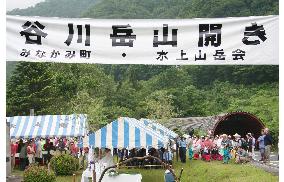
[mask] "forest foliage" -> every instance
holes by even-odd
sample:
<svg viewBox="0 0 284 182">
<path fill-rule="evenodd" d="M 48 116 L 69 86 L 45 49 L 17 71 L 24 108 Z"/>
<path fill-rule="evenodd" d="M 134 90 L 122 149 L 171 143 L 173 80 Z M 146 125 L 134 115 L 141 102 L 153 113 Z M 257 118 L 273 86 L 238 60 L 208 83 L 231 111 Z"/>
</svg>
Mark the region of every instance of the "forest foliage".
<svg viewBox="0 0 284 182">
<path fill-rule="evenodd" d="M 35 109 L 36 114 L 60 114 L 83 113 L 88 114 L 89 121 L 93 131 L 120 116 L 140 118 L 144 117 L 148 118 L 166 120 L 173 117 L 207 116 L 234 111 L 245 111 L 257 115 L 272 131 L 274 137 L 278 136 L 279 130 L 279 66 L 266 65 L 254 66 L 175 66 L 131 65 L 68 64 L 51 63 L 34 63 L 20 62 L 7 65 L 7 116 L 20 115 L 28 115 L 31 108 Z M 13 10 L 7 14 L 34 16 L 81 17 L 100 18 L 191 18 L 212 17 L 249 16 L 278 14 L 278 0 L 158 0 L 59 0 L 48 0 L 30 8 Z"/>
</svg>

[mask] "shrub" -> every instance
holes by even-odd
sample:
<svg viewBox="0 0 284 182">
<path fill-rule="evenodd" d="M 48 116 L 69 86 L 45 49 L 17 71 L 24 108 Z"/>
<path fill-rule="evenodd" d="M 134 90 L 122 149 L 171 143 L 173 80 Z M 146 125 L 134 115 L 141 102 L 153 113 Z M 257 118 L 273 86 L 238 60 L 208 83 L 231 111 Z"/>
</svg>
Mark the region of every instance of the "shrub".
<svg viewBox="0 0 284 182">
<path fill-rule="evenodd" d="M 53 172 L 49 172 L 46 167 L 33 165 L 33 166 L 28 167 L 24 172 L 24 182 L 54 182 L 56 181 L 56 177 L 54 173 Z"/>
<path fill-rule="evenodd" d="M 51 162 L 50 160 L 51 167 L 54 171 L 56 175 L 71 175 L 79 168 L 79 164 L 78 159 L 77 159 L 70 155 L 66 154 L 61 154 L 63 155 L 60 155 L 52 157 Z"/>
</svg>

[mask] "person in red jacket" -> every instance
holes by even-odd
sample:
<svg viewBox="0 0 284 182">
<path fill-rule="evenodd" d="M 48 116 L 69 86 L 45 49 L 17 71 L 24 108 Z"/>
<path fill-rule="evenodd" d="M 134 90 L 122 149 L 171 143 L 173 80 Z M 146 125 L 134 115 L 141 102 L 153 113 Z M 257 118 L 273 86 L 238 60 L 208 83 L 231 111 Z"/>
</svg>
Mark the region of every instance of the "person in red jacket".
<svg viewBox="0 0 284 182">
<path fill-rule="evenodd" d="M 17 152 L 18 148 L 18 145 L 14 139 L 11 141 L 11 169 L 13 170 L 15 166 L 15 156 Z"/>
</svg>

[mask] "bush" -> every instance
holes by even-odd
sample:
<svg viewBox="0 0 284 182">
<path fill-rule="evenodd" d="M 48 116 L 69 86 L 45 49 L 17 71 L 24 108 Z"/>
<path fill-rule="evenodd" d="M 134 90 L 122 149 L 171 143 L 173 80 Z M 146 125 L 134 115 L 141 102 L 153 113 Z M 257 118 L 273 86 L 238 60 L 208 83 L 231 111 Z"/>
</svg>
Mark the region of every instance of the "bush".
<svg viewBox="0 0 284 182">
<path fill-rule="evenodd" d="M 54 173 L 53 172 L 49 172 L 46 167 L 40 166 L 32 165 L 34 166 L 31 166 L 24 171 L 24 182 L 54 182 L 56 181 L 56 177 Z"/>
<path fill-rule="evenodd" d="M 66 154 L 61 154 L 63 155 L 60 155 L 52 157 L 51 162 L 50 160 L 51 167 L 54 171 L 56 175 L 71 175 L 79 168 L 79 164 L 78 159 L 77 159 L 70 155 Z"/>
</svg>

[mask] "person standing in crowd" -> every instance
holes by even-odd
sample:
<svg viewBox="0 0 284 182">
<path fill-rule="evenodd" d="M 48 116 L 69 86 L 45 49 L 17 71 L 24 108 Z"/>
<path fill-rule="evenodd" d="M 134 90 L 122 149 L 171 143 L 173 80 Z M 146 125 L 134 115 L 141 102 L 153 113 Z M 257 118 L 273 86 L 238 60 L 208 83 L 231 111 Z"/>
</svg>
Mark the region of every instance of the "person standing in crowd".
<svg viewBox="0 0 284 182">
<path fill-rule="evenodd" d="M 173 154 L 172 153 L 170 149 L 168 147 L 168 150 L 167 148 L 163 154 L 163 158 L 165 162 L 166 163 L 172 165 Z"/>
<path fill-rule="evenodd" d="M 222 157 L 219 153 L 218 148 L 216 144 L 213 144 L 213 147 L 211 153 L 211 158 L 214 160 L 223 160 L 221 159 Z"/>
<path fill-rule="evenodd" d="M 193 156 L 193 140 L 191 136 L 189 136 L 187 140 L 187 146 L 188 150 L 189 160 L 192 160 Z"/>
<path fill-rule="evenodd" d="M 237 133 L 236 133 L 233 135 L 234 139 L 232 142 L 232 148 L 233 148 L 231 153 L 233 158 L 236 158 L 236 155 L 238 147 L 241 147 L 242 145 L 240 137 L 242 137 Z"/>
<path fill-rule="evenodd" d="M 245 150 L 248 151 L 248 144 L 246 139 L 242 138 L 241 139 L 241 145 L 242 143 L 241 147 Z"/>
<path fill-rule="evenodd" d="M 186 142 L 184 137 L 181 137 L 180 141 L 179 142 L 179 148 L 180 158 L 182 163 L 186 163 L 186 145 L 187 147 Z"/>
<path fill-rule="evenodd" d="M 77 157 L 78 151 L 78 149 L 74 143 L 75 142 L 71 142 L 70 144 L 70 148 L 71 154 L 73 157 Z"/>
<path fill-rule="evenodd" d="M 62 138 L 59 140 L 58 147 L 58 148 L 61 153 L 62 154 L 65 150 L 65 144 Z M 74 142 L 73 143 L 74 145 Z"/>
<path fill-rule="evenodd" d="M 268 162 L 269 164 L 270 160 L 270 156 L 272 141 L 272 136 L 271 136 L 268 128 L 265 128 L 264 131 L 265 135 L 264 139 L 265 151 L 265 161 L 263 162 Z"/>
<path fill-rule="evenodd" d="M 247 140 L 246 139 L 247 143 L 248 154 L 252 159 L 252 152 L 253 140 L 251 134 L 252 133 L 248 133 L 246 136 Z"/>
<path fill-rule="evenodd" d="M 44 153 L 43 156 L 45 164 L 47 164 L 50 160 L 50 156 L 51 158 L 50 153 L 51 147 L 50 143 L 50 139 L 46 139 L 46 141 L 43 147 L 45 152 L 44 151 L 45 155 Z"/>
<path fill-rule="evenodd" d="M 251 133 L 252 143 L 252 159 L 255 160 L 256 160 L 255 157 L 255 153 L 256 139 L 254 137 L 253 133 Z"/>
<path fill-rule="evenodd" d="M 265 137 L 264 130 L 261 131 L 261 136 L 259 136 L 258 140 L 257 140 L 259 145 L 259 149 L 261 156 L 261 157 L 260 161 L 264 161 L 265 159 L 265 152 L 264 137 Z"/>
<path fill-rule="evenodd" d="M 27 165 L 27 149 L 28 145 L 26 141 L 21 139 L 22 143 L 21 141 L 21 147 L 19 156 L 20 160 L 20 170 L 24 171 Z"/>
<path fill-rule="evenodd" d="M 166 160 L 162 157 L 164 157 L 165 149 L 164 147 L 160 147 L 162 148 L 158 149 L 159 157 L 162 161 Z"/>
<path fill-rule="evenodd" d="M 198 136 L 194 136 L 193 145 L 193 154 L 194 152 L 193 156 L 194 160 L 200 159 L 199 158 L 199 154 L 201 146 L 200 143 L 201 143 L 201 139 L 200 141 Z"/>
<path fill-rule="evenodd" d="M 32 140 L 30 140 L 27 147 L 27 155 L 29 163 L 29 165 L 33 164 L 34 162 L 34 157 L 35 153 L 33 144 Z"/>
<path fill-rule="evenodd" d="M 20 153 L 22 147 L 24 146 L 23 139 L 20 139 L 18 145 L 17 153 Z"/>
<path fill-rule="evenodd" d="M 14 170 L 15 164 L 15 156 L 17 152 L 18 147 L 16 142 L 14 138 L 12 141 L 11 139 L 11 169 Z"/>
<path fill-rule="evenodd" d="M 41 139 L 37 139 L 36 144 L 35 160 L 35 162 L 40 163 L 38 164 L 42 164 L 42 150 Z"/>
<path fill-rule="evenodd" d="M 204 147 L 203 152 L 202 158 L 206 161 L 210 162 L 211 156 L 211 151 L 213 147 L 213 142 L 211 140 L 209 135 L 207 136 L 206 136 L 204 141 L 203 144 Z"/>
<path fill-rule="evenodd" d="M 223 139 L 221 143 L 221 145 L 223 149 L 223 162 L 224 164 L 228 164 L 230 157 L 229 149 L 230 147 L 230 140 L 229 142 L 228 138 L 226 134 L 223 134 Z"/>
</svg>

